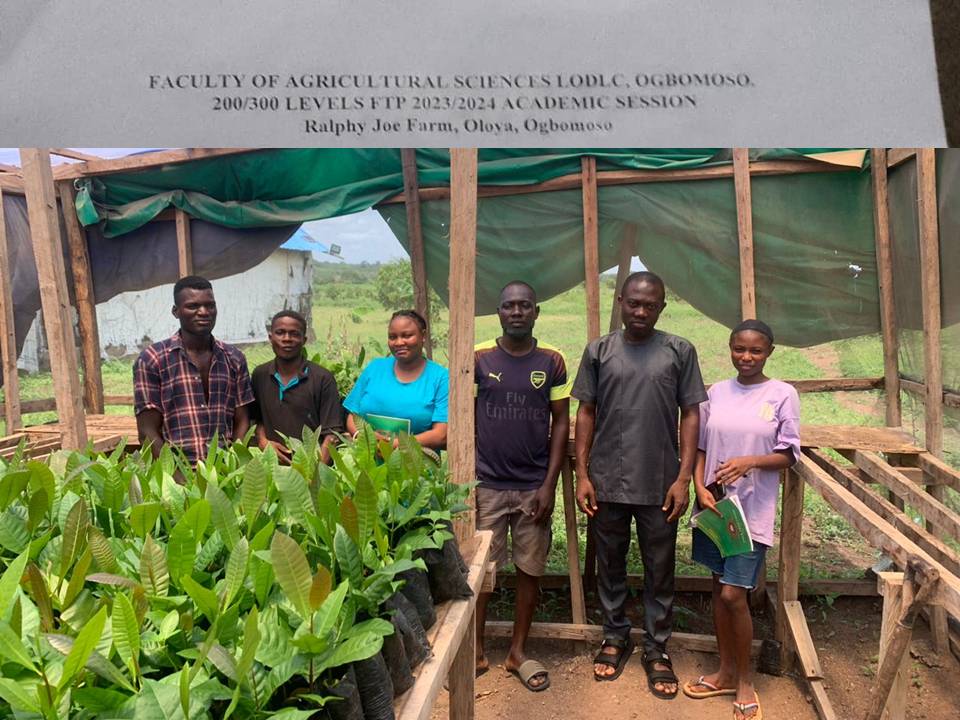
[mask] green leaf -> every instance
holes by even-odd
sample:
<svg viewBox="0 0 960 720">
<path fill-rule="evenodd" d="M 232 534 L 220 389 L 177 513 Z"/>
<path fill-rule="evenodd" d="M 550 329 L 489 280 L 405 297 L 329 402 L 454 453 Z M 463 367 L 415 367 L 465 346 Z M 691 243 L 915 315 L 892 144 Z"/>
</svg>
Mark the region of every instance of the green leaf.
<svg viewBox="0 0 960 720">
<path fill-rule="evenodd" d="M 21 506 L 15 505 L 10 507 L 0 515 L 0 548 L 6 548 L 17 554 L 30 544 L 30 535 L 25 518 L 26 514 Z"/>
<path fill-rule="evenodd" d="M 85 580 L 88 581 L 112 586 L 125 587 L 132 589 L 138 586 L 135 580 L 127 577 L 108 573 L 94 573 L 86 576 Z"/>
<path fill-rule="evenodd" d="M 183 666 L 179 676 L 179 695 L 180 705 L 184 718 L 190 718 L 190 680 L 189 663 L 185 663 Z M 211 442 L 211 453 L 215 452 L 215 445 Z"/>
<path fill-rule="evenodd" d="M 366 472 L 361 472 L 358 476 L 354 499 L 358 513 L 358 545 L 367 543 L 374 533 L 374 529 L 379 520 L 377 492 L 370 478 Z"/>
<path fill-rule="evenodd" d="M 36 605 L 40 616 L 41 626 L 44 631 L 49 632 L 54 629 L 54 618 L 50 592 L 44 576 L 36 564 L 30 563 L 27 568 L 28 583 L 31 597 Z"/>
<path fill-rule="evenodd" d="M 245 678 L 252 668 L 261 637 L 258 625 L 258 611 L 256 606 L 253 606 L 244 623 L 244 637 L 241 652 L 241 656 L 237 666 L 237 670 L 239 675 Z"/>
<path fill-rule="evenodd" d="M 356 545 L 343 527 L 338 525 L 334 539 L 334 549 L 337 561 L 340 567 L 341 575 L 350 581 L 357 588 L 361 587 L 363 572 L 362 558 Z"/>
<path fill-rule="evenodd" d="M 116 666 L 97 652 L 93 650 L 86 664 L 86 668 L 114 685 L 125 689 L 132 693 L 137 692 L 127 679 Z M 49 633 L 45 637 L 52 647 L 63 655 L 68 655 L 74 646 L 74 638 L 66 635 Z"/>
<path fill-rule="evenodd" d="M 188 575 L 184 575 L 181 579 L 181 585 L 199 609 L 208 619 L 211 623 L 216 619 L 218 612 L 218 600 L 214 591 L 203 586 Z"/>
<path fill-rule="evenodd" d="M 333 629 L 336 624 L 350 585 L 349 581 L 345 580 L 328 596 L 314 617 L 314 626 L 315 634 L 320 637 L 324 637 Z"/>
<path fill-rule="evenodd" d="M 52 470 L 46 463 L 34 460 L 27 463 L 27 468 L 30 473 L 30 486 L 33 491 L 43 488 L 51 502 L 57 497 L 57 486 L 56 479 Z"/>
<path fill-rule="evenodd" d="M 313 500 L 308 486 L 302 475 L 296 470 L 290 467 L 278 467 L 274 474 L 274 480 L 280 493 L 281 501 L 288 516 L 303 524 L 311 535 L 313 531 L 307 520 L 307 514 L 315 514 Z"/>
<path fill-rule="evenodd" d="M 247 520 L 247 531 L 249 535 L 260 508 L 266 497 L 267 483 L 267 472 L 259 458 L 254 458 L 244 466 L 244 475 L 241 487 L 241 507 Z"/>
<path fill-rule="evenodd" d="M 339 644 L 330 656 L 317 668 L 318 673 L 328 669 L 336 668 L 347 664 L 370 658 L 381 650 L 383 642 L 382 636 L 372 633 L 366 633 L 351 638 Z"/>
<path fill-rule="evenodd" d="M 58 684 L 58 689 L 62 689 L 67 686 L 84 666 L 100 640 L 107 617 L 107 607 L 102 607 L 98 613 L 89 621 L 83 627 L 78 634 L 70 651 L 65 660 L 61 678 Z"/>
<path fill-rule="evenodd" d="M 166 596 L 169 586 L 169 573 L 165 551 L 153 539 L 148 533 L 142 551 L 140 561 L 140 580 L 148 595 Z"/>
<path fill-rule="evenodd" d="M 246 537 L 241 537 L 237 542 L 227 562 L 225 573 L 225 585 L 223 593 L 222 607 L 227 608 L 242 587 L 246 576 L 249 556 L 249 545 Z"/>
<path fill-rule="evenodd" d="M 61 607 L 61 612 L 70 607 L 83 588 L 86 578 L 87 573 L 92 562 L 92 555 L 89 546 L 81 555 L 74 566 Z"/>
<path fill-rule="evenodd" d="M 12 561 L 0 577 L 0 618 L 6 619 L 11 605 L 13 603 L 16 592 L 24 575 L 29 555 L 29 550 L 25 550 Z"/>
<path fill-rule="evenodd" d="M 353 500 L 349 497 L 344 497 L 340 506 L 340 524 L 346 531 L 348 535 L 355 543 L 359 544 L 360 533 L 359 528 L 359 512 Z"/>
<path fill-rule="evenodd" d="M 241 534 L 239 529 L 238 520 L 231 501 L 219 487 L 211 483 L 207 486 L 205 497 L 211 507 L 211 520 L 214 528 L 218 531 L 228 550 L 232 551 Z"/>
<path fill-rule="evenodd" d="M 274 534 L 271 546 L 271 560 L 277 580 L 286 595 L 303 619 L 309 618 L 311 613 L 310 598 L 310 590 L 312 582 L 312 577 L 306 557 L 298 544 L 285 534 L 278 532 Z"/>
<path fill-rule="evenodd" d="M 121 509 L 126 495 L 126 489 L 118 466 L 107 466 L 103 485 L 102 502 L 103 506 L 118 513 Z"/>
<path fill-rule="evenodd" d="M 210 504 L 206 500 L 202 499 L 194 503 L 184 514 L 170 532 L 167 549 L 167 560 L 171 577 L 178 579 L 193 572 L 196 555 L 197 544 L 202 541 L 204 532 L 209 522 L 211 514 Z"/>
<path fill-rule="evenodd" d="M 207 654 L 207 659 L 222 673 L 229 679 L 234 682 L 240 682 L 240 678 L 238 674 L 236 660 L 227 649 L 218 643 L 214 643 L 210 648 Z M 197 647 L 201 648 L 202 644 L 198 642 Z"/>
<path fill-rule="evenodd" d="M 73 691 L 73 700 L 81 707 L 91 713 L 95 713 L 97 717 L 119 717 L 121 713 L 117 712 L 131 699 L 129 695 L 113 690 L 103 688 L 85 687 Z"/>
<path fill-rule="evenodd" d="M 35 683 L 29 683 L 4 677 L 0 679 L 0 697 L 8 703 L 12 709 L 25 711 L 40 714 L 41 708 L 37 698 Z"/>
<path fill-rule="evenodd" d="M 28 469 L 19 471 L 8 472 L 0 478 L 0 511 L 6 509 L 21 493 L 27 486 L 31 477 L 31 473 Z"/>
<path fill-rule="evenodd" d="M 0 657 L 3 657 L 12 662 L 16 663 L 38 675 L 40 674 L 33 661 L 27 649 L 24 645 L 19 635 L 15 633 L 8 623 L 0 620 Z"/>
<path fill-rule="evenodd" d="M 110 543 L 99 528 L 92 526 L 88 529 L 87 538 L 87 542 L 100 571 L 107 573 L 115 573 L 118 569 L 117 561 Z"/>
<path fill-rule="evenodd" d="M 136 505 L 131 508 L 129 517 L 129 521 L 131 528 L 138 537 L 145 537 L 152 530 L 161 511 L 162 507 L 161 502 L 148 502 Z"/>
<path fill-rule="evenodd" d="M 310 592 L 310 602 L 313 610 L 317 610 L 329 595 L 332 585 L 332 576 L 329 570 L 325 567 L 321 565 L 314 576 L 312 582 Z"/>
<path fill-rule="evenodd" d="M 132 605 L 128 598 L 122 594 L 116 594 L 113 605 L 113 612 L 111 617 L 113 641 L 119 656 L 135 678 L 139 678 L 139 658 L 141 643 L 139 623 Z"/>
<path fill-rule="evenodd" d="M 44 518 L 52 505 L 45 489 L 41 488 L 34 492 L 30 499 L 28 507 L 28 517 L 27 528 L 31 533 L 37 528 Z"/>
<path fill-rule="evenodd" d="M 72 506 L 66 519 L 63 530 L 63 543 L 61 547 L 61 556 L 59 577 L 63 579 L 74 560 L 85 538 L 89 524 L 89 518 L 85 499 L 81 497 Z"/>
</svg>

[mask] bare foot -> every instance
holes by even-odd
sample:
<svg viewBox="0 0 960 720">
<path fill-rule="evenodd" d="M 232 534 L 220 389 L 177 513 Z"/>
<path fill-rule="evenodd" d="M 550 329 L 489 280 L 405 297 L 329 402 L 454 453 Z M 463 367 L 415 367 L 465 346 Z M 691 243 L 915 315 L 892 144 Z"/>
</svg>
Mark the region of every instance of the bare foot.
<svg viewBox="0 0 960 720">
<path fill-rule="evenodd" d="M 724 690 L 734 688 L 736 683 L 734 676 L 725 674 L 718 670 L 718 671 L 712 674 L 703 676 L 703 683 L 709 683 L 713 688 L 705 684 L 701 685 L 697 683 L 690 683 L 689 687 L 696 692 L 711 692 L 714 688 Z"/>
<path fill-rule="evenodd" d="M 482 654 L 478 654 L 475 660 L 475 675 L 477 678 L 489 670 L 489 662 L 485 656 L 486 655 Z"/>
</svg>

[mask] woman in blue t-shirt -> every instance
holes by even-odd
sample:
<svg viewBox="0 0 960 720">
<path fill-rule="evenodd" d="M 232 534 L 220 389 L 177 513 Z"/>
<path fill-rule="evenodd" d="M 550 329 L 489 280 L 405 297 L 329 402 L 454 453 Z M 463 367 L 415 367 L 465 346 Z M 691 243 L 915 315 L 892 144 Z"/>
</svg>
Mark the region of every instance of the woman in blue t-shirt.
<svg viewBox="0 0 960 720">
<path fill-rule="evenodd" d="M 446 446 L 448 402 L 448 371 L 423 355 L 424 338 L 427 329 L 425 319 L 414 310 L 401 310 L 392 315 L 388 328 L 388 345 L 391 357 L 374 359 L 363 371 L 343 404 L 349 412 L 347 426 L 350 433 L 357 432 L 356 417 L 365 418 L 370 415 L 409 419 L 410 431 L 422 446 L 437 450 Z"/>
</svg>

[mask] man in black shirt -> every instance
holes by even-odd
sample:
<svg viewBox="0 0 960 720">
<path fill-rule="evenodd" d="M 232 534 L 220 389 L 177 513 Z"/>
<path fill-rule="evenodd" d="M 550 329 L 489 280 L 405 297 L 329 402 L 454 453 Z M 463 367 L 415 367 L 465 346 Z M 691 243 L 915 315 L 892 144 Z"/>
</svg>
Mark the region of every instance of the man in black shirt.
<svg viewBox="0 0 960 720">
<path fill-rule="evenodd" d="M 272 317 L 269 337 L 276 358 L 257 367 L 252 374 L 252 384 L 256 402 L 255 417 L 258 422 L 256 436 L 259 447 L 263 449 L 272 444 L 282 463 L 289 463 L 291 452 L 283 440 L 283 436 L 301 437 L 304 426 L 316 431 L 319 426 L 323 435 L 322 460 L 329 464 L 329 445 L 335 438 L 334 433 L 343 432 L 343 419 L 339 393 L 334 376 L 326 369 L 305 359 L 303 351 L 306 337 L 306 319 L 294 310 L 282 310 Z"/>
</svg>

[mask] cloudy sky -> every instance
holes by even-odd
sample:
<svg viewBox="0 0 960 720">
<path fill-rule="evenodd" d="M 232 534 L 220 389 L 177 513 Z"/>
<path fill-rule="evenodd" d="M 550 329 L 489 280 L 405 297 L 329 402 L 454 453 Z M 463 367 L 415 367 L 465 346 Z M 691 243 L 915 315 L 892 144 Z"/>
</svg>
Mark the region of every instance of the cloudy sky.
<svg viewBox="0 0 960 720">
<path fill-rule="evenodd" d="M 351 215 L 305 223 L 304 227 L 315 239 L 327 245 L 336 244 L 342 248 L 341 256 L 346 262 L 355 263 L 368 262 L 372 263 L 407 257 L 406 253 L 379 214 L 372 209 Z M 81 152 L 107 158 L 119 157 L 138 152 L 142 152 L 151 148 L 74 148 Z M 20 165 L 18 148 L 0 148 L 0 164 Z M 56 157 L 55 162 L 73 162 Z"/>
</svg>

